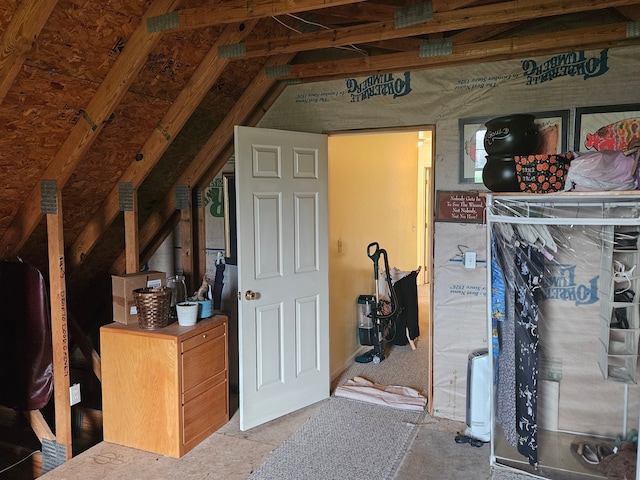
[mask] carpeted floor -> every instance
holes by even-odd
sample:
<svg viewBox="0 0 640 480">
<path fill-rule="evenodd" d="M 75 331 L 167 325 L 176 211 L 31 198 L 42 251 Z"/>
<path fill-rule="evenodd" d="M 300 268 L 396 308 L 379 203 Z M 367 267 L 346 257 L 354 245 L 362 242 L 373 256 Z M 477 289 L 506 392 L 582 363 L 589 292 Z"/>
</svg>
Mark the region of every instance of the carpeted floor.
<svg viewBox="0 0 640 480">
<path fill-rule="evenodd" d="M 416 344 L 416 350 L 412 350 L 409 345 L 403 346 L 391 345 L 387 346 L 385 360 L 378 364 L 353 362 L 334 383 L 334 388 L 357 376 L 363 377 L 373 382 L 383 385 L 395 385 L 411 387 L 417 390 L 426 396 L 429 387 L 428 382 L 428 346 L 426 335 L 424 339 L 419 338 Z"/>
<path fill-rule="evenodd" d="M 331 397 L 322 404 L 316 413 L 291 437 L 273 452 L 263 464 L 251 475 L 250 480 L 322 480 L 343 478 L 353 480 L 387 479 L 393 477 L 413 439 L 424 413 L 397 409 L 338 397 Z"/>
</svg>

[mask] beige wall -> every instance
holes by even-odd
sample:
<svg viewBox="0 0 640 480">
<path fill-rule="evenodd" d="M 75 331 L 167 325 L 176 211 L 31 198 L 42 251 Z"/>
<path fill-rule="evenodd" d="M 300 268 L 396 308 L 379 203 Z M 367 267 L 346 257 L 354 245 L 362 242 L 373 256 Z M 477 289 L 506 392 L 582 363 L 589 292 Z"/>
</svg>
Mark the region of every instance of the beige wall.
<svg viewBox="0 0 640 480">
<path fill-rule="evenodd" d="M 416 269 L 417 233 L 417 185 L 416 178 L 418 167 L 417 132 L 381 134 L 362 134 L 354 136 L 329 136 L 329 251 L 330 297 L 330 363 L 332 377 L 349 365 L 360 347 L 357 335 L 357 297 L 362 294 L 375 294 L 373 262 L 367 255 L 367 246 L 374 241 L 388 252 L 389 266 L 408 271 Z M 379 267 L 385 266 L 381 257 Z"/>
</svg>

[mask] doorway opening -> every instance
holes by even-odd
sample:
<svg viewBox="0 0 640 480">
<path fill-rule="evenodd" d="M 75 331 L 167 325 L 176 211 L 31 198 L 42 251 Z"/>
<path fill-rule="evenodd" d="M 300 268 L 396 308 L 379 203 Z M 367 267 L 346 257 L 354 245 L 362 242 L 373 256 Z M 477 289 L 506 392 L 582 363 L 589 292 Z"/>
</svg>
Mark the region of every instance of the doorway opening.
<svg viewBox="0 0 640 480">
<path fill-rule="evenodd" d="M 418 289 L 420 336 L 419 341 L 428 342 L 431 353 L 431 311 L 433 246 L 434 168 L 433 164 L 435 140 L 433 125 L 394 129 L 341 132 L 329 134 L 329 172 L 328 191 L 329 213 L 329 291 L 331 366 L 332 378 L 350 364 L 362 349 L 357 338 L 356 300 L 358 295 L 370 293 L 375 290 L 371 261 L 366 254 L 367 245 L 375 241 L 388 252 L 389 266 L 404 271 L 420 270 L 418 277 Z M 428 375 L 429 401 L 431 396 L 431 371 Z"/>
</svg>

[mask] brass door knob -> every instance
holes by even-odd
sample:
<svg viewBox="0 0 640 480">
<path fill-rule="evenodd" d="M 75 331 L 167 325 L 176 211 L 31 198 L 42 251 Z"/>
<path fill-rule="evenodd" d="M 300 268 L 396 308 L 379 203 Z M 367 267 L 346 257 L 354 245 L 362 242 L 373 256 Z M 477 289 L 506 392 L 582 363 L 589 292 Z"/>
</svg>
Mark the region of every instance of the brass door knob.
<svg viewBox="0 0 640 480">
<path fill-rule="evenodd" d="M 257 294 L 254 292 L 250 290 L 247 290 L 245 293 L 245 299 L 248 300 L 253 300 L 257 298 Z"/>
</svg>

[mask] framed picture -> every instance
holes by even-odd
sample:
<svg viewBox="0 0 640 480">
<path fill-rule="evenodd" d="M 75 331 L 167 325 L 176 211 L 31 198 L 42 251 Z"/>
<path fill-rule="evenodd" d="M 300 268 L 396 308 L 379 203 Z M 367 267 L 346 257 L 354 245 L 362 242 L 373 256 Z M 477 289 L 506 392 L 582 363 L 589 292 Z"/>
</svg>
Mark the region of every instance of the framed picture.
<svg viewBox="0 0 640 480">
<path fill-rule="evenodd" d="M 576 108 L 576 123 L 574 141 L 574 151 L 605 150 L 623 150 L 634 138 L 640 138 L 640 104 L 621 105 L 590 107 Z"/>
<path fill-rule="evenodd" d="M 465 118 L 459 120 L 460 168 L 459 183 L 482 183 L 482 170 L 486 162 L 486 152 L 484 148 L 484 137 L 486 130 L 485 123 L 501 115 L 494 116 Z M 541 135 L 541 143 L 536 153 L 561 153 L 567 151 L 568 141 L 568 130 L 569 110 L 558 110 L 556 111 L 534 112 L 530 113 L 535 116 Z"/>
</svg>

